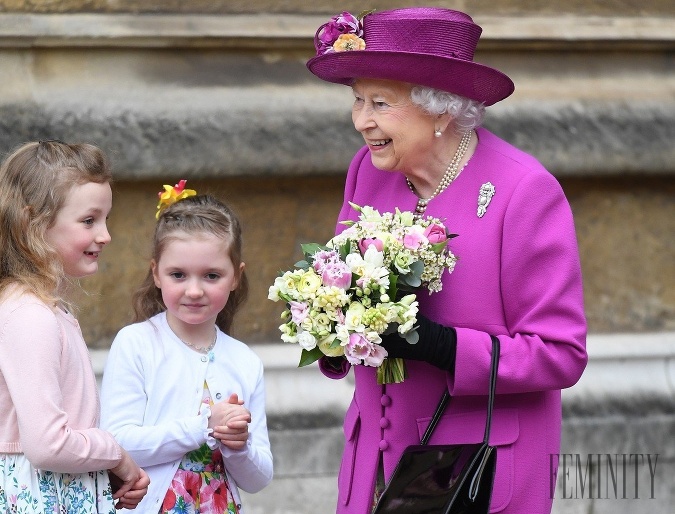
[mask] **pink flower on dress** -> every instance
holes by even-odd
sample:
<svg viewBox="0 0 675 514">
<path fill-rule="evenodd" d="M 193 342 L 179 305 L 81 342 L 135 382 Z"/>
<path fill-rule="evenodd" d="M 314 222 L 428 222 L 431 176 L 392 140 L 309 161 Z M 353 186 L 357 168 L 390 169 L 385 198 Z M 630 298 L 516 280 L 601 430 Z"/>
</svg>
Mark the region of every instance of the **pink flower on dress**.
<svg viewBox="0 0 675 514">
<path fill-rule="evenodd" d="M 216 478 L 212 478 L 209 483 L 210 484 L 205 485 L 201 492 L 200 503 L 200 511 L 207 513 L 224 513 L 228 512 L 228 497 L 227 482 Z"/>
<path fill-rule="evenodd" d="M 162 506 L 162 512 L 170 511 L 175 507 L 177 499 L 175 492 L 170 488 L 166 493 Z"/>
<path fill-rule="evenodd" d="M 195 502 L 195 498 L 198 498 L 201 485 L 201 478 L 199 474 L 188 470 L 178 469 L 170 487 L 178 494 L 176 495 L 183 497 L 186 503 L 192 504 Z"/>
</svg>

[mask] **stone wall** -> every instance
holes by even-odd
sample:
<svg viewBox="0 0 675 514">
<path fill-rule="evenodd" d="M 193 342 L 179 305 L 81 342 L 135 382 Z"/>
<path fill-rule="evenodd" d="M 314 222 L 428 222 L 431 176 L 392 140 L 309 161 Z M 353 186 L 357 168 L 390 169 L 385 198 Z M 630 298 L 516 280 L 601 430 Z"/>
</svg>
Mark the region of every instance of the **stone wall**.
<svg viewBox="0 0 675 514">
<path fill-rule="evenodd" d="M 294 14 L 329 13 L 346 10 L 355 14 L 368 9 L 380 10 L 401 7 L 431 5 L 462 10 L 475 15 L 510 15 L 519 13 L 551 15 L 576 13 L 583 15 L 599 15 L 603 16 L 658 15 L 672 16 L 673 8 L 670 0 L 606 0 L 599 2 L 584 0 L 573 0 L 558 3 L 547 0 L 501 0 L 497 2 L 490 0 L 439 0 L 435 1 L 421 0 L 396 1 L 390 0 L 345 0 L 337 4 L 329 0 L 310 2 L 302 0 L 258 0 L 254 2 L 243 0 L 0 0 L 0 12 L 57 13 L 89 12 L 96 13 L 176 13 L 227 14 L 262 13 L 289 13 Z"/>
<path fill-rule="evenodd" d="M 5 2 L 0 16 L 0 152 L 5 152 L 25 140 L 52 137 L 95 142 L 108 151 L 116 169 L 115 206 L 111 220 L 113 242 L 102 257 L 102 273 L 82 282 L 90 295 L 82 303 L 82 324 L 91 347 L 106 348 L 117 329 L 128 320 L 128 296 L 146 270 L 147 243 L 154 221 L 154 195 L 163 185 L 186 177 L 196 189 L 220 192 L 240 214 L 246 227 L 245 252 L 252 285 L 250 302 L 237 321 L 237 335 L 252 343 L 276 341 L 279 306 L 266 300 L 266 290 L 278 272 L 297 259 L 301 241 L 328 239 L 333 230 L 345 169 L 361 140 L 349 121 L 350 94 L 347 88 L 323 83 L 308 73 L 303 63 L 312 55 L 311 34 L 327 16 L 315 14 L 200 14 L 205 3 L 169 3 L 157 14 L 153 2 Z M 562 182 L 574 210 L 582 256 L 588 318 L 592 332 L 672 330 L 675 324 L 675 272 L 671 236 L 674 228 L 675 78 L 673 71 L 673 17 L 663 17 L 663 2 L 642 2 L 638 17 L 636 4 L 626 4 L 621 17 L 580 16 L 597 3 L 575 3 L 564 17 L 555 17 L 536 2 L 502 3 L 495 13 L 478 2 L 475 17 L 485 30 L 476 59 L 506 71 L 517 83 L 514 96 L 490 108 L 485 126 L 539 158 Z M 41 10 L 59 10 L 59 14 L 34 14 Z M 190 7 L 189 15 L 169 15 Z M 138 16 L 127 11 L 148 11 Z"/>
<path fill-rule="evenodd" d="M 317 27 L 336 11 L 335 2 L 206 0 L 177 1 L 87 0 L 32 1 L 0 0 L 0 156 L 24 141 L 52 137 L 93 142 L 106 149 L 115 166 L 114 206 L 110 221 L 113 241 L 103 254 L 100 274 L 82 281 L 79 317 L 99 373 L 112 337 L 129 319 L 129 295 L 145 274 L 158 190 L 185 177 L 192 188 L 222 196 L 241 216 L 245 229 L 244 254 L 251 283 L 250 300 L 237 319 L 235 335 L 250 343 L 265 361 L 276 476 L 271 487 L 247 500 L 251 513 L 279 514 L 298 511 L 279 500 L 293 490 L 307 514 L 330 511 L 334 501 L 337 460 L 341 446 L 340 418 L 350 396 L 350 380 L 330 384 L 313 369 L 296 370 L 294 349 L 277 343 L 280 306 L 265 299 L 276 273 L 298 260 L 300 242 L 325 240 L 332 235 L 346 168 L 361 141 L 350 122 L 351 96 L 347 88 L 321 83 L 303 65 L 313 55 L 312 38 Z M 665 476 L 671 476 L 675 461 L 672 445 L 675 345 L 675 145 L 675 13 L 671 1 L 470 1 L 432 3 L 467 10 L 484 29 L 476 60 L 499 68 L 515 79 L 515 95 L 489 109 L 486 127 L 539 158 L 560 180 L 574 211 L 582 262 L 592 361 L 580 384 L 565 393 L 564 451 L 576 454 L 596 452 L 661 453 Z M 665 512 L 675 495 L 670 482 L 661 484 L 657 502 L 557 501 L 558 513 Z M 354 12 L 430 2 L 348 1 L 337 8 Z"/>
</svg>

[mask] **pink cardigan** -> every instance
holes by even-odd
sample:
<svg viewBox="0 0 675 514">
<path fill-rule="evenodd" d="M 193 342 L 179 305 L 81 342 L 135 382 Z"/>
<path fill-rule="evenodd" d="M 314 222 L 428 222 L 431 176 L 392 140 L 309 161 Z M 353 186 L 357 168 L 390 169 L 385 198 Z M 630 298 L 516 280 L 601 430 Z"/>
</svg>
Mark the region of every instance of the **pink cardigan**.
<svg viewBox="0 0 675 514">
<path fill-rule="evenodd" d="M 24 453 L 34 467 L 50 471 L 76 473 L 114 468 L 121 461 L 121 448 L 108 432 L 98 429 L 99 405 L 97 386 L 89 355 L 77 321 L 73 316 L 59 309 L 52 309 L 30 294 L 9 293 L 0 303 L 0 421 L 0 453 Z"/>
<path fill-rule="evenodd" d="M 374 368 L 355 366 L 355 394 L 344 421 L 345 445 L 339 476 L 338 514 L 369 514 L 378 460 L 381 454 L 387 480 L 405 447 L 418 442 L 444 389 L 454 396 L 430 443 L 481 442 L 484 430 L 492 334 L 500 336 L 501 354 L 491 441 L 498 446 L 497 471 L 490 512 L 541 514 L 550 513 L 552 503 L 551 484 L 556 479 L 551 470 L 551 455 L 559 453 L 561 425 L 561 389 L 572 386 L 580 378 L 587 361 L 585 346 L 586 329 L 579 258 L 571 211 L 557 180 L 534 159 L 484 129 L 478 129 L 479 145 L 464 171 L 444 192 L 430 202 L 426 214 L 444 219 L 449 230 L 459 236 L 451 241 L 451 248 L 459 259 L 453 274 L 445 277 L 441 293 L 419 295 L 421 313 L 443 325 L 456 327 L 458 340 L 455 374 L 446 373 L 424 362 L 407 361 L 408 377 L 403 384 L 377 386 Z M 340 221 L 358 217 L 347 201 L 385 211 L 414 210 L 416 198 L 409 190 L 402 174 L 375 169 L 365 147 L 356 154 L 349 169 Z M 483 217 L 477 215 L 479 190 L 488 181 L 496 191 Z M 339 374 L 320 363 L 323 373 L 332 378 L 340 378 L 348 372 L 348 364 Z"/>
</svg>

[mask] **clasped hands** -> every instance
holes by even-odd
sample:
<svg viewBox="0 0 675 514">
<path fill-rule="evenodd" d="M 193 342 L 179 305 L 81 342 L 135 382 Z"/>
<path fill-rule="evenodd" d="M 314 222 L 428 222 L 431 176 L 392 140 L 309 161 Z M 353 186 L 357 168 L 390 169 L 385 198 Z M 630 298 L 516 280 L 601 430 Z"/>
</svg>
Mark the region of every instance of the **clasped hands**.
<svg viewBox="0 0 675 514">
<path fill-rule="evenodd" d="M 251 418 L 251 412 L 243 406 L 244 401 L 239 399 L 237 394 L 233 393 L 226 402 L 221 402 L 211 405 L 211 414 L 208 421 L 208 426 L 212 431 L 212 436 L 217 439 L 226 447 L 232 450 L 241 450 L 246 447 L 249 433 L 248 428 Z"/>
<path fill-rule="evenodd" d="M 150 480 L 146 472 L 136 464 L 126 451 L 122 449 L 122 458 L 120 462 L 116 467 L 109 470 L 108 473 L 116 509 L 135 509 L 147 492 Z"/>
</svg>

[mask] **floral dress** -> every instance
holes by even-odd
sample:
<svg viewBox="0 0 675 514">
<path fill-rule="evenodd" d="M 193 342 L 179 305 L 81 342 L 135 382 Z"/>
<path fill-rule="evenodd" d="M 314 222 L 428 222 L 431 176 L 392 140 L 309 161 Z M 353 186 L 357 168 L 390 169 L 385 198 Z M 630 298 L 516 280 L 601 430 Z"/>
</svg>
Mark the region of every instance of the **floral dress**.
<svg viewBox="0 0 675 514">
<path fill-rule="evenodd" d="M 163 502 L 161 514 L 239 514 L 240 506 L 236 504 L 229 486 L 221 453 L 219 449 L 211 450 L 205 442 L 201 447 L 185 455 L 181 461 Z M 204 387 L 204 398 L 203 403 L 213 405 L 207 385 L 205 382 Z"/>
<path fill-rule="evenodd" d="M 102 471 L 74 474 L 45 471 L 33 467 L 24 454 L 0 454 L 0 514 L 112 514 L 116 512 L 112 497 L 112 493 L 107 471 Z"/>
</svg>

